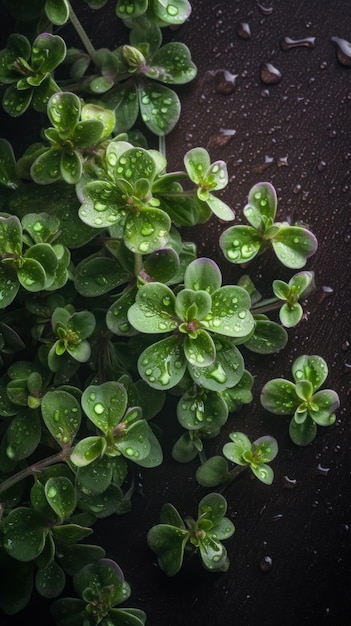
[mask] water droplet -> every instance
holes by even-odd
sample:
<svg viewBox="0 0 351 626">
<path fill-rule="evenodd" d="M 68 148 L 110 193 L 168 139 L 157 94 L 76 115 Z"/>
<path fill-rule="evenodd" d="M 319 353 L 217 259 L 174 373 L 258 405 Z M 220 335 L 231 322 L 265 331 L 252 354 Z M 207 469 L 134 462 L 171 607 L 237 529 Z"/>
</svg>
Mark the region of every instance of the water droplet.
<svg viewBox="0 0 351 626">
<path fill-rule="evenodd" d="M 262 81 L 266 84 L 271 85 L 279 83 L 282 77 L 280 72 L 275 66 L 270 63 L 265 63 L 261 65 L 260 72 L 260 76 Z"/>
<path fill-rule="evenodd" d="M 174 17 L 174 16 L 178 15 L 178 8 L 176 6 L 169 4 L 167 7 L 167 12 L 170 16 Z"/>
<path fill-rule="evenodd" d="M 283 479 L 283 487 L 287 489 L 293 489 L 296 487 L 297 481 L 296 479 L 292 479 L 285 475 Z"/>
<path fill-rule="evenodd" d="M 338 61 L 343 65 L 347 67 L 351 67 L 351 43 L 346 40 L 336 36 L 332 36 L 330 40 L 336 47 L 336 53 Z"/>
<path fill-rule="evenodd" d="M 259 565 L 260 569 L 263 573 L 267 573 L 271 570 L 273 563 L 273 561 L 271 557 L 267 555 L 265 555 L 261 560 Z"/>
<path fill-rule="evenodd" d="M 266 7 L 258 3 L 257 2 L 257 6 L 262 15 L 267 16 L 272 14 L 273 12 L 273 7 Z"/>
<path fill-rule="evenodd" d="M 57 492 L 56 488 L 52 486 L 52 487 L 49 488 L 47 492 L 47 496 L 50 498 L 55 498 L 57 494 Z"/>
<path fill-rule="evenodd" d="M 246 22 L 241 22 L 237 24 L 236 31 L 238 37 L 244 40 L 249 40 L 251 37 L 251 32 L 249 24 Z"/>
<path fill-rule="evenodd" d="M 93 408 L 94 408 L 94 412 L 98 415 L 101 415 L 105 410 L 105 408 L 103 404 L 101 403 L 96 403 Z"/>
<path fill-rule="evenodd" d="M 297 39 L 295 40 L 288 37 L 284 37 L 280 42 L 280 46 L 282 50 L 289 50 L 293 48 L 302 47 L 306 47 L 311 49 L 315 47 L 315 37 L 309 37 L 301 39 Z"/>
<path fill-rule="evenodd" d="M 325 467 L 318 463 L 317 470 L 318 474 L 322 475 L 323 476 L 327 476 L 330 470 L 330 468 Z"/>
</svg>

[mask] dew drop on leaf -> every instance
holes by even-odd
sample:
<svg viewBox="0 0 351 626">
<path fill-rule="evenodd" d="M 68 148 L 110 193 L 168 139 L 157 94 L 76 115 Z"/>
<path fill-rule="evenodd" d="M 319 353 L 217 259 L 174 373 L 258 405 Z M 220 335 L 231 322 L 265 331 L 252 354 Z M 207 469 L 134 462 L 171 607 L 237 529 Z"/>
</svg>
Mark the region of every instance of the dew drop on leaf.
<svg viewBox="0 0 351 626">
<path fill-rule="evenodd" d="M 103 404 L 101 403 L 96 403 L 94 406 L 94 412 L 99 415 L 100 415 L 104 412 L 105 408 Z"/>
</svg>

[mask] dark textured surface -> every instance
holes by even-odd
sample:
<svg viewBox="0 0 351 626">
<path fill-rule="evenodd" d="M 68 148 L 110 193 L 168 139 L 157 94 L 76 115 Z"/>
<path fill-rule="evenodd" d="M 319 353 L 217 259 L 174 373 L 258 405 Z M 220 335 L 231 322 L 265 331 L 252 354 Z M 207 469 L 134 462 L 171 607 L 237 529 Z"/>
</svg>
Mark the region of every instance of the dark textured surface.
<svg viewBox="0 0 351 626">
<path fill-rule="evenodd" d="M 143 494 L 135 494 L 132 514 L 97 523 L 95 538 L 121 566 L 133 590 L 129 604 L 146 610 L 148 626 L 233 626 L 237 624 L 269 626 L 348 626 L 351 622 L 351 435 L 350 414 L 351 372 L 350 279 L 351 221 L 351 68 L 339 62 L 333 36 L 351 41 L 351 5 L 349 0 L 272 0 L 263 8 L 253 0 L 193 1 L 193 16 L 173 37 L 188 44 L 198 68 L 198 78 L 190 85 L 178 89 L 183 106 L 181 120 L 166 142 L 169 169 L 181 168 L 184 151 L 195 146 L 206 146 L 213 160 L 220 158 L 227 160 L 230 182 L 222 197 L 236 210 L 239 221 L 251 185 L 267 179 L 277 188 L 279 218 L 299 219 L 309 224 L 319 241 L 318 253 L 306 265 L 316 273 L 317 292 L 310 298 L 304 319 L 297 328 L 290 331 L 287 349 L 275 357 L 248 358 L 247 367 L 255 376 L 255 402 L 230 418 L 219 438 L 211 442 L 211 452 L 219 452 L 230 431 L 240 429 L 253 439 L 266 433 L 276 436 L 281 447 L 274 463 L 275 481 L 270 488 L 243 474 L 227 493 L 230 515 L 237 527 L 234 536 L 226 542 L 231 562 L 228 574 L 211 575 L 192 565 L 170 580 L 155 566 L 155 560 L 145 543 L 146 532 L 157 520 L 162 503 L 169 500 L 183 513 L 196 514 L 196 503 L 205 492 L 194 481 L 195 464 L 183 466 L 172 461 L 169 450 L 180 431 L 171 402 L 163 417 L 165 464 L 143 476 Z M 286 418 L 268 415 L 259 405 L 259 391 L 266 380 L 278 376 L 289 377 L 292 359 L 303 353 L 322 355 L 331 367 L 327 384 L 339 392 L 342 404 L 335 426 L 318 430 L 317 439 L 309 447 L 300 450 L 289 441 Z M 218 236 L 224 227 L 215 220 L 188 235 L 199 242 L 199 254 L 211 256 L 219 261 L 227 282 L 237 280 L 243 270 L 224 262 L 218 247 Z M 251 264 L 251 273 L 264 296 L 270 296 L 271 280 L 292 276 L 269 255 Z M 100 15 L 93 28 L 95 46 L 116 46 L 115 27 L 103 22 Z M 263 82 L 261 72 L 264 64 L 272 64 L 282 75 L 277 84 Z M 34 612 L 32 607 L 15 617 L 0 619 L 1 626 L 24 623 Z M 43 602 L 36 609 L 39 622 L 50 624 L 48 608 Z M 283 51 L 281 41 L 286 37 L 295 40 L 305 39 L 305 44 Z M 14 138 L 23 121 L 9 131 Z M 89 31 L 89 12 L 85 23 Z"/>
</svg>

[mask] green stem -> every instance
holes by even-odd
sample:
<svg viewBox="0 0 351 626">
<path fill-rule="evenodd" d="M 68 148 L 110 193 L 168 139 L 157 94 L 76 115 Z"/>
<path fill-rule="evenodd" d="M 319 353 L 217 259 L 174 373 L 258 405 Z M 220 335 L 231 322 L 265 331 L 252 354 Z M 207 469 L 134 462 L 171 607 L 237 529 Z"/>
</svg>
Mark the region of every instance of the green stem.
<svg viewBox="0 0 351 626">
<path fill-rule="evenodd" d="M 228 473 L 226 478 L 225 481 L 222 486 L 218 491 L 219 493 L 223 493 L 231 484 L 244 470 L 248 469 L 249 465 L 241 466 L 242 465 L 237 465 Z"/>
<path fill-rule="evenodd" d="M 0 495 L 6 491 L 11 487 L 28 477 L 28 476 L 33 475 L 50 466 L 56 463 L 63 461 L 68 458 L 71 454 L 73 448 L 69 447 L 62 450 L 61 451 L 34 464 L 25 468 L 2 482 L 0 485 Z"/>
<path fill-rule="evenodd" d="M 95 49 L 85 31 L 81 23 L 69 2 L 69 8 L 70 20 L 80 38 L 90 57 L 93 61 L 95 54 Z"/>
<path fill-rule="evenodd" d="M 143 256 L 139 253 L 135 253 L 134 256 L 134 273 L 137 278 L 139 274 L 139 273 L 143 266 L 142 257 Z"/>
<path fill-rule="evenodd" d="M 284 303 L 282 300 L 275 300 L 269 303 L 255 306 L 251 307 L 251 312 L 254 314 L 261 314 L 276 310 L 281 308 Z"/>
</svg>

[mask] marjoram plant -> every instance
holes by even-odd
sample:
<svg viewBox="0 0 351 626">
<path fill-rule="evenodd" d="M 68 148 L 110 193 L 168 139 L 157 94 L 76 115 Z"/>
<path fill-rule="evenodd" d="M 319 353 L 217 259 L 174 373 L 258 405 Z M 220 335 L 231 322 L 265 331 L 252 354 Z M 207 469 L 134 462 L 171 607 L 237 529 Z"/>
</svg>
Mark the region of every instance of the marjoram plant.
<svg viewBox="0 0 351 626">
<path fill-rule="evenodd" d="M 304 269 L 307 260 L 317 249 L 316 237 L 304 225 L 276 221 L 277 195 L 271 182 L 257 182 L 249 192 L 244 212 L 248 225 L 229 225 L 236 215 L 220 195 L 229 182 L 225 161 L 212 159 L 204 147 L 193 148 L 184 155 L 183 170 L 168 172 L 164 138 L 180 119 L 180 100 L 175 88 L 194 79 L 197 71 L 188 48 L 178 41 L 163 42 L 163 29 L 185 23 L 192 11 L 188 0 L 117 0 L 116 17 L 129 31 L 129 40 L 115 49 L 93 47 L 69 0 L 2 0 L 17 26 L 0 53 L 0 85 L 4 113 L 14 118 L 29 113 L 38 121 L 38 134 L 19 156 L 5 136 L 0 141 L 0 368 L 0 609 L 9 616 L 18 613 L 30 602 L 33 590 L 52 601 L 52 615 L 59 626 L 142 626 L 147 616 L 141 608 L 120 607 L 132 592 L 118 564 L 107 557 L 103 548 L 87 542 L 97 521 L 111 515 L 129 514 L 133 501 L 135 471 L 149 472 L 164 462 L 160 432 L 153 419 L 161 414 L 169 392 L 178 398 L 175 417 L 185 432 L 173 444 L 172 457 L 185 465 L 198 458 L 197 480 L 204 489 L 220 487 L 200 498 L 196 519 L 182 515 L 168 502 L 145 537 L 161 568 L 169 577 L 178 573 L 185 558 L 198 554 L 206 571 L 225 572 L 230 565 L 224 542 L 235 532 L 227 513 L 228 504 L 222 493 L 246 467 L 262 482 L 269 486 L 275 475 L 269 464 L 278 454 L 278 444 L 273 436 L 261 434 L 253 441 L 244 433 L 232 431 L 220 454 L 206 459 L 206 441 L 217 438 L 231 415 L 252 401 L 254 378 L 245 366 L 245 350 L 268 356 L 285 348 L 289 330 L 302 320 L 304 302 L 314 287 L 314 273 Z M 293 442 L 303 447 L 315 439 L 317 427 L 332 424 L 340 401 L 335 390 L 319 390 L 328 373 L 327 363 L 319 356 L 300 355 L 292 366 L 294 382 L 279 378 L 266 382 L 261 394 L 263 408 L 274 413 L 291 416 L 289 431 Z M 218 242 L 224 258 L 240 267 L 259 255 L 273 253 L 286 268 L 299 271 L 286 282 L 277 277 L 272 284 L 273 295 L 263 299 L 248 274 L 242 274 L 234 284 L 224 284 L 220 267 L 212 258 L 198 257 L 196 243 L 182 239 L 182 229 L 206 224 L 213 215 L 227 225 Z M 70 22 L 82 40 L 82 49 L 71 46 L 65 32 Z M 103 10 L 106 0 L 85 0 L 91 10 Z M 68 577 L 76 597 L 64 597 Z M 150 147 L 143 129 L 159 143 Z"/>
</svg>

